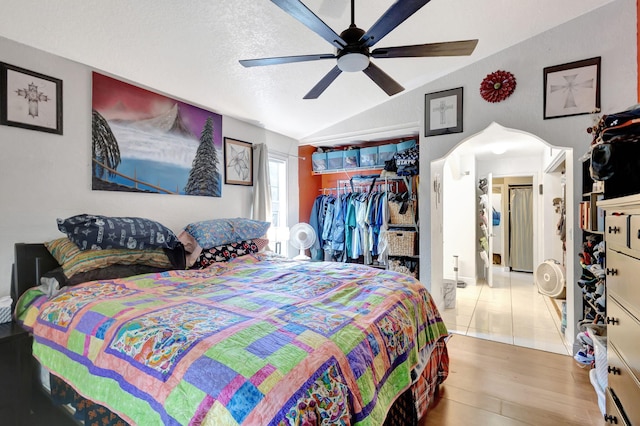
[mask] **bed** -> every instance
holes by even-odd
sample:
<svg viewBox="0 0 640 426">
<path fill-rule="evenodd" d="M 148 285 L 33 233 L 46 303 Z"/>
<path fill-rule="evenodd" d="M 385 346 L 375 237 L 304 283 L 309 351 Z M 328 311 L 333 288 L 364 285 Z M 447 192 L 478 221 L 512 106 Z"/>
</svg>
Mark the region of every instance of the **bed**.
<svg viewBox="0 0 640 426">
<path fill-rule="evenodd" d="M 34 335 L 33 356 L 51 375 L 51 391 L 64 393 L 67 399 L 52 395 L 62 402 L 75 402 L 77 411 L 92 405 L 118 422 L 143 425 L 204 424 L 209 425 L 416 424 L 426 411 L 439 385 L 448 375 L 447 330 L 429 293 L 418 281 L 406 275 L 355 264 L 292 261 L 269 253 L 258 253 L 214 264 L 204 270 L 171 270 L 122 278 L 84 282 L 68 287 L 49 299 L 34 287 L 44 273 L 59 266 L 42 244 L 16 244 L 14 291 L 20 298 L 16 311 L 18 321 Z"/>
</svg>

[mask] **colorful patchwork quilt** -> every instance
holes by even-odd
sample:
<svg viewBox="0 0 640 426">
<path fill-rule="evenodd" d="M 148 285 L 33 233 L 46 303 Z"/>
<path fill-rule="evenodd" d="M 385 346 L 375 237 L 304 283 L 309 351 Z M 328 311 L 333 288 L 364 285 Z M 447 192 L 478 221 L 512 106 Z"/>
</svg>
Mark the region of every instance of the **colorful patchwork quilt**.
<svg viewBox="0 0 640 426">
<path fill-rule="evenodd" d="M 217 264 L 203 270 L 172 271 L 113 280 L 94 281 L 67 288 L 50 300 L 27 292 L 19 302 L 19 318 L 34 334 L 33 354 L 43 366 L 72 386 L 79 394 L 114 411 L 134 425 L 266 425 L 339 424 L 381 425 L 394 400 L 419 377 L 435 345 L 448 333 L 426 288 L 412 277 L 398 273 L 354 264 L 289 261 L 256 254 Z"/>
</svg>

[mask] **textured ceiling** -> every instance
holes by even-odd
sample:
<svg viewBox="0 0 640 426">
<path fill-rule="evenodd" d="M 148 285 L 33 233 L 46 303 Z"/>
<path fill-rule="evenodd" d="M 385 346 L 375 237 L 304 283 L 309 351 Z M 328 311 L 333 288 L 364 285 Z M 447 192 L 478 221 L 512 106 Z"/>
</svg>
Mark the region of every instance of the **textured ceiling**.
<svg viewBox="0 0 640 426">
<path fill-rule="evenodd" d="M 297 139 L 301 139 L 386 101 L 390 98 L 362 73 L 344 73 L 316 100 L 302 100 L 303 96 L 334 66 L 333 60 L 249 68 L 242 67 L 237 60 L 277 56 L 334 53 L 331 45 L 267 0 L 62 0 L 52 1 L 30 0 L 0 0 L 0 36 L 53 53 L 139 85 L 251 123 Z M 470 63 L 490 55 L 614 0 L 433 0 L 374 46 L 383 47 L 472 39 L 481 40 L 471 57 L 377 59 L 375 63 L 409 91 Z M 350 25 L 350 0 L 305 0 L 305 4 L 338 33 Z M 356 25 L 366 30 L 395 2 L 389 0 L 356 0 Z M 48 73 L 45 65 L 39 72 Z"/>
</svg>

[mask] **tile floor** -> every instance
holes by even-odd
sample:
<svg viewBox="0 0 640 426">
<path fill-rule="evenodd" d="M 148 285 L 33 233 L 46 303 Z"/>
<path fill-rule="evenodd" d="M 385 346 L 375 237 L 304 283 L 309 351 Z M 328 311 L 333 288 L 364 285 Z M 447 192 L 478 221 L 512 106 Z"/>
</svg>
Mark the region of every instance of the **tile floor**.
<svg viewBox="0 0 640 426">
<path fill-rule="evenodd" d="M 502 267 L 494 266 L 493 273 L 493 287 L 489 287 L 485 282 L 456 289 L 456 308 L 442 309 L 441 314 L 450 332 L 566 355 L 571 355 L 571 351 L 560 332 L 561 326 L 561 319 L 558 313 L 560 306 L 550 298 L 538 292 L 531 273 L 505 272 Z"/>
</svg>

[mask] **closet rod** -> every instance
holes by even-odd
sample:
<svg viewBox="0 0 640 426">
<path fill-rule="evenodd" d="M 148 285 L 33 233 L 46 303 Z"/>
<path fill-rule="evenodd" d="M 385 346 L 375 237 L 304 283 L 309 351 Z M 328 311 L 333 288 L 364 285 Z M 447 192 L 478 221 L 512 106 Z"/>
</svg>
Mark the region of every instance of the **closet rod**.
<svg viewBox="0 0 640 426">
<path fill-rule="evenodd" d="M 274 150 L 270 150 L 270 152 L 271 152 L 282 155 L 291 157 L 295 157 L 299 159 L 306 160 L 306 157 L 295 154 L 285 152 Z"/>
</svg>

